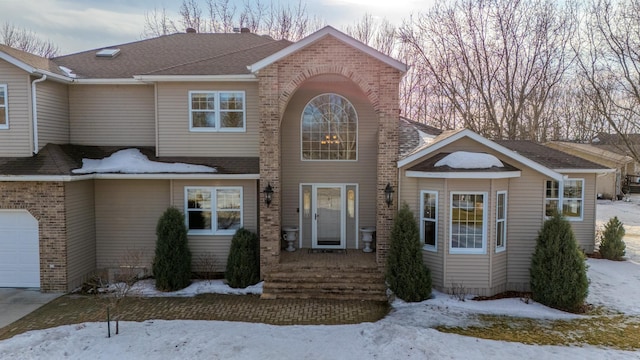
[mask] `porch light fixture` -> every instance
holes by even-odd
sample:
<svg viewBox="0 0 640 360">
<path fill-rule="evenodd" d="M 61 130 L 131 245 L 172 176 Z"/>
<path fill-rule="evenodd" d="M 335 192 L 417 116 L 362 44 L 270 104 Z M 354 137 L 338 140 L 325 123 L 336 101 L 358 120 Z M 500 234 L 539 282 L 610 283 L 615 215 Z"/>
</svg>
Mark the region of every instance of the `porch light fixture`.
<svg viewBox="0 0 640 360">
<path fill-rule="evenodd" d="M 384 191 L 385 195 L 385 201 L 388 207 L 390 207 L 393 201 L 393 195 L 394 191 L 389 182 L 386 186 Z"/>
<path fill-rule="evenodd" d="M 272 201 L 272 198 L 274 191 L 270 184 L 269 182 L 266 188 L 265 186 L 265 188 L 263 192 L 265 195 L 265 203 L 269 208 Z"/>
</svg>

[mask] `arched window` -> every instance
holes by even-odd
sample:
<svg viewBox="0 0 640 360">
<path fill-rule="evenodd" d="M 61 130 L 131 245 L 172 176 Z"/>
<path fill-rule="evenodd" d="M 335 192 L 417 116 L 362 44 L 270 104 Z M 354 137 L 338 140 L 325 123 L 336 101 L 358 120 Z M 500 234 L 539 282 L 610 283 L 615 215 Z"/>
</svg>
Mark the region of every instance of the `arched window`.
<svg viewBox="0 0 640 360">
<path fill-rule="evenodd" d="M 304 108 L 301 121 L 301 144 L 302 160 L 357 160 L 357 115 L 354 107 L 348 100 L 337 94 L 329 93 L 319 95 L 312 99 Z"/>
</svg>

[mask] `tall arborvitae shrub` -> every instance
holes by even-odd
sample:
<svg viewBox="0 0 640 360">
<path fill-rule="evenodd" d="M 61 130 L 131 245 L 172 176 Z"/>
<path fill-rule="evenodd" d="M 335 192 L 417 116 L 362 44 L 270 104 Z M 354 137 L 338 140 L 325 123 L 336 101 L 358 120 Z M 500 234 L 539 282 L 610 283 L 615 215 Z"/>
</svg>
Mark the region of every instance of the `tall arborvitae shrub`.
<svg viewBox="0 0 640 360">
<path fill-rule="evenodd" d="M 157 238 L 155 256 L 152 269 L 156 282 L 156 289 L 163 291 L 174 291 L 184 288 L 190 284 L 191 274 L 191 254 L 188 247 L 187 232 L 184 217 L 180 211 L 174 207 L 170 207 L 164 213 L 159 220 L 156 229 Z"/>
<path fill-rule="evenodd" d="M 432 284 L 430 271 L 424 264 L 422 258 L 421 244 L 419 238 L 419 229 L 413 214 L 406 203 L 404 204 L 394 220 L 391 236 L 387 260 L 386 279 L 390 289 L 394 292 L 397 297 L 409 302 L 417 302 L 430 298 L 431 294 Z"/>
<path fill-rule="evenodd" d="M 257 284 L 260 280 L 259 243 L 258 236 L 250 231 L 241 227 L 232 238 L 230 251 L 228 256 L 225 277 L 230 287 L 235 288 L 245 288 L 250 285 Z"/>
<path fill-rule="evenodd" d="M 601 237 L 601 241 L 599 249 L 599 253 L 603 258 L 611 260 L 622 260 L 622 257 L 625 255 L 626 243 L 622 240 L 625 234 L 625 230 L 622 224 L 617 217 L 614 217 L 609 220 L 605 227 Z"/>
<path fill-rule="evenodd" d="M 545 221 L 538 235 L 536 247 L 532 259 L 530 271 L 532 298 L 536 301 L 551 307 L 563 310 L 575 312 L 580 310 L 588 293 L 588 281 L 586 271 L 585 257 L 579 248 L 573 231 L 569 222 L 560 215 L 556 214 L 551 218 Z"/>
</svg>

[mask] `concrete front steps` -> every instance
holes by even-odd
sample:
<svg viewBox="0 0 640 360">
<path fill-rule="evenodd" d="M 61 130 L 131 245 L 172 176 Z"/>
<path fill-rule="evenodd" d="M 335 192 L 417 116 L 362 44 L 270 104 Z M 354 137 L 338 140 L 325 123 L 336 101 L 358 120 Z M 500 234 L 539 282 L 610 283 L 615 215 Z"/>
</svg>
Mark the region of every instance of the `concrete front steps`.
<svg viewBox="0 0 640 360">
<path fill-rule="evenodd" d="M 384 276 L 375 263 L 369 264 L 352 264 L 348 263 L 340 264 L 313 263 L 313 262 L 303 264 L 299 263 L 281 263 L 276 270 L 266 275 L 263 287 L 263 298 L 268 299 L 282 298 L 356 300 L 387 301 L 385 280 Z"/>
</svg>

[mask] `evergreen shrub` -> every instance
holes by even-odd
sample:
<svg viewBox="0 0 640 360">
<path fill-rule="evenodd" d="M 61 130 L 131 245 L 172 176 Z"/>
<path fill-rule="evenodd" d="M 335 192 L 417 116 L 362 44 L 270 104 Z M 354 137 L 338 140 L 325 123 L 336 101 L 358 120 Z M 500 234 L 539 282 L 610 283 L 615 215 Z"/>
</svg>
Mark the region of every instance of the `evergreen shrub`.
<svg viewBox="0 0 640 360">
<path fill-rule="evenodd" d="M 609 220 L 602 233 L 599 252 L 602 257 L 603 258 L 611 260 L 622 260 L 626 252 L 626 243 L 622 240 L 625 234 L 625 230 L 623 225 L 616 216 Z"/>
<path fill-rule="evenodd" d="M 553 308 L 574 312 L 580 311 L 588 292 L 587 268 L 584 255 L 579 248 L 570 223 L 560 215 L 556 213 L 553 217 L 545 221 L 538 235 L 536 246 L 531 262 L 530 273 L 530 280 L 533 300 Z"/>
<path fill-rule="evenodd" d="M 153 262 L 152 269 L 156 282 L 156 288 L 161 291 L 174 291 L 185 288 L 190 284 L 191 274 L 191 254 L 188 246 L 187 231 L 183 214 L 179 210 L 174 207 L 170 207 L 163 214 L 159 220 L 156 229 L 157 240 L 156 242 L 155 257 Z"/>
<path fill-rule="evenodd" d="M 405 202 L 394 220 L 394 222 L 391 233 L 390 244 L 387 260 L 386 280 L 390 289 L 394 292 L 397 297 L 409 302 L 418 302 L 431 298 L 432 283 L 430 271 L 423 262 L 421 245 L 419 238 L 419 229 L 413 214 Z"/>
<path fill-rule="evenodd" d="M 243 288 L 258 283 L 260 279 L 259 243 L 258 236 L 254 233 L 241 227 L 232 238 L 230 251 L 228 256 L 225 277 L 229 286 L 233 288 Z"/>
</svg>

